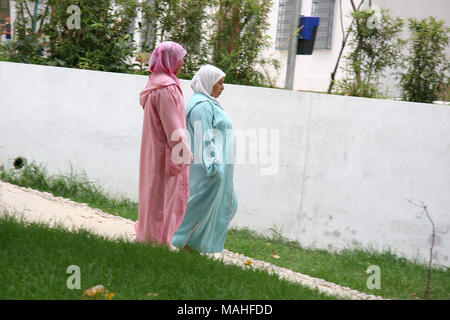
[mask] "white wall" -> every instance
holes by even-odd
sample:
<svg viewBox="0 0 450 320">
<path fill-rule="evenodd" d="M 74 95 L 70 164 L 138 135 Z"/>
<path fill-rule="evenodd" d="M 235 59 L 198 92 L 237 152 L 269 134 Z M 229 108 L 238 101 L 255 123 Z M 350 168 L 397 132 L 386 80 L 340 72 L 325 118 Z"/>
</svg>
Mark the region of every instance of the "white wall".
<svg viewBox="0 0 450 320">
<path fill-rule="evenodd" d="M 396 253 L 425 262 L 428 256 L 431 226 L 425 217 L 416 218 L 420 209 L 410 204 L 407 199 L 427 204 L 438 230 L 434 261 L 449 267 L 450 244 L 450 108 L 442 106 L 307 93 L 232 85 L 226 85 L 220 101 L 232 120 L 234 129 L 259 133 L 256 129 L 266 130 L 276 145 L 270 146 L 277 171 L 274 175 L 263 175 L 261 170 L 268 167 L 259 153 L 256 164 L 235 164 L 235 182 L 240 206 L 233 225 L 244 226 L 263 232 L 274 226 L 286 237 L 297 240 L 305 247 L 335 249 L 358 246 L 392 249 Z M 70 161 L 77 170 L 85 170 L 88 176 L 96 179 L 112 190 L 136 199 L 138 182 L 138 168 L 142 113 L 138 100 L 140 90 L 146 85 L 147 76 L 141 76 L 0 62 L 0 162 L 11 162 L 18 156 L 46 163 L 51 172 L 68 172 Z M 191 94 L 188 81 L 181 81 L 186 100 Z M 246 152 L 262 151 L 247 145 Z"/>
</svg>

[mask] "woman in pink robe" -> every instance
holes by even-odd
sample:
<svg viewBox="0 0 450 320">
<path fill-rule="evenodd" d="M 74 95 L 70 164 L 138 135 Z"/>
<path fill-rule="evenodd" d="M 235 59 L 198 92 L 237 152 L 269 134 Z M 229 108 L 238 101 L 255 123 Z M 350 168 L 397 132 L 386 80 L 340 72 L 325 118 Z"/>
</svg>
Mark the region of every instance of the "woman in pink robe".
<svg viewBox="0 0 450 320">
<path fill-rule="evenodd" d="M 173 236 L 183 219 L 185 213 L 189 191 L 189 166 L 193 157 L 189 149 L 189 143 L 187 137 L 184 102 L 179 80 L 176 75 L 181 69 L 186 51 L 182 46 L 174 42 L 167 41 L 162 43 L 154 50 L 150 59 L 149 68 L 151 72 L 146 86 L 140 94 L 140 103 L 144 111 L 143 127 L 141 145 L 139 176 L 138 220 L 135 225 L 136 241 L 164 245 L 169 245 L 172 241 Z"/>
</svg>

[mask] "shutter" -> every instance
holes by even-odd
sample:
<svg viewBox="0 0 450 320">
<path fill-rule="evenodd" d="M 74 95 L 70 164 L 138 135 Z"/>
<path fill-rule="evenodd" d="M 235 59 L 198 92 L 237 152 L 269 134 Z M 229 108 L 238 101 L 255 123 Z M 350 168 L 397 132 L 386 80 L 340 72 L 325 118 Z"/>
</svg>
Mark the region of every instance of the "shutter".
<svg viewBox="0 0 450 320">
<path fill-rule="evenodd" d="M 294 12 L 295 1 L 301 1 L 299 0 L 280 0 L 279 4 L 278 17 L 277 27 L 276 42 L 276 50 L 288 50 L 288 43 L 287 41 L 289 37 L 295 29 L 292 25 L 293 16 Z"/>
<path fill-rule="evenodd" d="M 315 42 L 314 49 L 331 49 L 331 45 L 333 25 L 333 21 L 335 4 L 335 0 L 313 0 L 312 12 L 312 16 L 316 16 L 320 17 L 320 24 L 317 31 Z"/>
</svg>

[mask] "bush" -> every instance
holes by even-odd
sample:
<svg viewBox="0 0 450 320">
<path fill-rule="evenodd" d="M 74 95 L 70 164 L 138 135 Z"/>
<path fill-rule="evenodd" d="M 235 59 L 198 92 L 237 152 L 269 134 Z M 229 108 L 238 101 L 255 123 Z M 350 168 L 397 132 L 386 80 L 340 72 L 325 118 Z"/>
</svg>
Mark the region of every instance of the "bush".
<svg viewBox="0 0 450 320">
<path fill-rule="evenodd" d="M 206 24 L 208 20 L 208 15 L 206 11 L 209 1 L 205 0 L 157 0 L 150 4 L 145 2 L 141 5 L 143 16 L 143 23 L 140 24 L 140 31 L 143 41 L 140 49 L 145 52 L 152 52 L 159 42 L 170 40 L 181 44 L 187 51 L 182 71 L 178 76 L 184 79 L 191 79 L 194 73 L 198 70 L 201 65 L 208 63 L 209 50 L 208 45 L 208 34 L 204 33 L 204 29 L 208 30 Z"/>
<path fill-rule="evenodd" d="M 137 5 L 135 1 L 125 0 L 118 0 L 114 1 L 108 0 L 49 0 L 45 2 L 45 9 L 34 19 L 26 0 L 17 0 L 16 5 L 16 12 L 14 41 L 2 46 L 2 53 L 11 61 L 36 64 L 41 64 L 117 72 L 125 72 L 131 69 L 134 49 L 132 35 L 132 27 Z M 77 5 L 81 9 L 80 20 L 80 28 L 70 29 L 67 24 L 69 14 L 66 9 L 72 5 Z M 38 25 L 39 21 L 39 27 L 34 29 L 34 25 Z"/>
<path fill-rule="evenodd" d="M 419 20 L 413 18 L 409 19 L 409 29 L 411 32 L 409 55 L 405 58 L 405 67 L 406 71 L 401 77 L 402 98 L 407 101 L 431 103 L 446 93 L 449 86 L 449 79 L 448 72 L 450 69 L 450 65 L 445 52 L 449 42 L 449 36 L 450 28 L 446 27 L 444 21 L 437 21 L 434 17 L 431 17 Z"/>
<path fill-rule="evenodd" d="M 258 68 L 270 64 L 278 67 L 278 61 L 262 59 L 260 54 L 269 44 L 265 32 L 268 28 L 268 15 L 273 1 L 247 0 L 228 0 L 224 1 L 210 0 L 158 0 L 141 2 L 128 0 L 54 0 L 40 1 L 47 8 L 34 20 L 25 0 L 17 0 L 16 4 L 17 12 L 15 41 L 9 46 L 5 46 L 1 52 L 7 60 L 106 71 L 147 74 L 148 60 L 150 54 L 160 42 L 170 40 L 180 43 L 188 52 L 179 78 L 190 79 L 200 66 L 207 63 L 216 65 L 227 73 L 226 82 L 249 85 L 267 85 L 267 80 Z M 81 28 L 70 29 L 67 25 L 67 21 L 70 16 L 66 9 L 72 5 L 77 5 L 81 10 Z M 137 28 L 142 40 L 140 48 L 135 48 L 133 37 L 135 19 L 138 13 L 143 17 Z M 33 23 L 41 22 L 38 30 L 32 30 Z M 139 64 L 133 63 L 135 57 Z"/>
<path fill-rule="evenodd" d="M 133 19 L 136 15 L 136 3 L 132 1 L 114 1 L 115 9 L 113 9 L 113 1 L 107 0 L 85 0 L 81 1 L 65 0 L 49 0 L 53 10 L 50 20 L 43 29 L 43 33 L 49 37 L 49 60 L 63 66 L 86 69 L 119 72 L 125 72 L 132 67 L 131 60 L 134 50 L 131 27 L 134 23 Z M 67 25 L 68 14 L 66 9 L 71 5 L 77 5 L 81 8 L 80 20 L 80 28 L 69 29 Z"/>
<path fill-rule="evenodd" d="M 392 17 L 386 9 L 379 12 L 370 9 L 351 12 L 355 19 L 355 23 L 351 24 L 348 31 L 351 35 L 350 46 L 350 53 L 345 57 L 346 63 L 346 78 L 336 82 L 335 93 L 346 95 L 355 96 L 376 98 L 381 96 L 381 93 L 379 80 L 387 68 L 397 68 L 401 55 L 401 51 L 404 46 L 404 42 L 399 35 L 402 29 L 403 21 L 399 18 Z"/>
<path fill-rule="evenodd" d="M 268 38 L 265 34 L 269 27 L 268 16 L 272 6 L 272 1 L 247 0 L 247 1 L 236 0 L 219 1 L 219 7 L 216 13 L 213 17 L 214 22 L 217 27 L 211 39 L 211 44 L 213 47 L 213 53 L 212 62 L 227 74 L 225 81 L 231 83 L 249 85 L 256 85 L 267 84 L 267 80 L 262 72 L 257 69 L 257 66 L 273 65 L 277 69 L 279 63 L 275 60 L 269 60 L 261 58 L 261 52 L 269 46 Z"/>
<path fill-rule="evenodd" d="M 6 43 L 1 45 L 1 53 L 5 56 L 7 60 L 15 62 L 39 64 L 45 64 L 45 59 L 41 56 L 42 52 L 42 40 L 37 33 L 34 33 L 32 29 L 33 24 L 32 17 L 26 15 L 25 12 L 29 12 L 26 1 L 16 1 L 16 9 L 17 15 L 14 22 L 15 34 L 15 41 Z"/>
</svg>

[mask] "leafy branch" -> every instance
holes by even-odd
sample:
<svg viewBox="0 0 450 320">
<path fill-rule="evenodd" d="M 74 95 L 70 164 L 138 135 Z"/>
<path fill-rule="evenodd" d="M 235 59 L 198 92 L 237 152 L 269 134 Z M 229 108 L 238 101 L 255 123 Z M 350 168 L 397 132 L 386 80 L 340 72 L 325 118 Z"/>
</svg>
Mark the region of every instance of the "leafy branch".
<svg viewBox="0 0 450 320">
<path fill-rule="evenodd" d="M 343 40 L 342 41 L 341 46 L 337 60 L 333 71 L 331 74 L 331 79 L 329 87 L 327 91 L 329 93 L 331 93 L 334 85 L 335 83 L 335 78 L 341 58 L 344 50 L 347 44 L 348 39 L 350 34 L 350 32 L 346 33 L 343 24 L 342 2 L 342 0 L 340 0 L 339 4 L 340 8 L 340 18 L 341 28 L 343 36 Z M 361 0 L 361 1 L 358 6 L 356 6 L 353 0 L 350 0 L 353 10 L 353 12 L 358 11 L 364 2 L 364 0 Z M 350 26 L 354 25 L 355 19 L 353 16 Z"/>
</svg>

